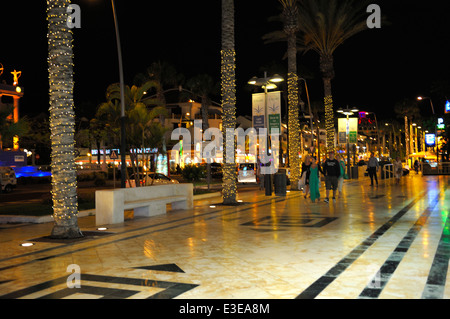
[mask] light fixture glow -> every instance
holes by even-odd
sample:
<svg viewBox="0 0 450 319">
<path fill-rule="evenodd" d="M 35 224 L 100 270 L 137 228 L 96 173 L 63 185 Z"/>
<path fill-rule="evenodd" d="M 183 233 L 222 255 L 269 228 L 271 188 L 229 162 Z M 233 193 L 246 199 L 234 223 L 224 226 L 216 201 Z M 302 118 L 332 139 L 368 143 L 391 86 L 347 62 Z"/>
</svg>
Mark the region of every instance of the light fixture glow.
<svg viewBox="0 0 450 319">
<path fill-rule="evenodd" d="M 264 85 L 263 88 L 267 88 L 269 90 L 278 88 L 277 87 L 276 85 L 272 83 L 268 83 L 265 87 Z"/>
<path fill-rule="evenodd" d="M 25 247 L 29 247 L 34 245 L 34 243 L 32 243 L 26 242 L 28 243 L 24 243 L 20 244 L 20 246 Z"/>
<path fill-rule="evenodd" d="M 248 82 L 248 84 L 252 85 L 256 85 L 257 83 L 258 78 L 255 76 L 251 78 Z"/>
<path fill-rule="evenodd" d="M 276 74 L 272 77 L 271 77 L 269 81 L 275 83 L 283 82 L 284 80 L 280 75 Z"/>
</svg>

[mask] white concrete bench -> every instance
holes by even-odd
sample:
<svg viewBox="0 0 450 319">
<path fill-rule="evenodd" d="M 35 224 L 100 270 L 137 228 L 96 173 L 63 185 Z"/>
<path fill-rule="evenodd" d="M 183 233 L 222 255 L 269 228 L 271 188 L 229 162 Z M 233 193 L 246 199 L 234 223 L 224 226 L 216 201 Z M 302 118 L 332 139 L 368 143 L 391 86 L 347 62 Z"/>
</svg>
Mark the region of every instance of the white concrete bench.
<svg viewBox="0 0 450 319">
<path fill-rule="evenodd" d="M 185 184 L 175 184 L 159 185 L 131 188 L 124 188 L 109 190 L 99 190 L 95 192 L 96 218 L 96 225 L 103 225 L 121 223 L 124 221 L 124 210 L 134 209 L 134 216 L 140 216 L 147 217 L 159 215 L 166 213 L 166 205 L 171 204 L 173 210 L 182 209 L 193 209 L 193 184 Z"/>
</svg>

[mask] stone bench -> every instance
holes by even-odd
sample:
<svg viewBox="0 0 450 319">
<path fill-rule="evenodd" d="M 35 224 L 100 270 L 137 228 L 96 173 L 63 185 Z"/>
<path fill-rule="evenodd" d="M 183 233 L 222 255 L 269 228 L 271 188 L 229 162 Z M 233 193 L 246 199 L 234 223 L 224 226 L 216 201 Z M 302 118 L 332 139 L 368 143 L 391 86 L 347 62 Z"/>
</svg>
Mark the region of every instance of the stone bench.
<svg viewBox="0 0 450 319">
<path fill-rule="evenodd" d="M 131 188 L 124 188 L 109 190 L 99 190 L 95 192 L 96 222 L 97 226 L 102 225 L 122 223 L 124 220 L 124 210 L 134 209 L 134 216 L 150 217 L 166 213 L 166 205 L 171 204 L 173 210 L 182 209 L 193 209 L 193 184 L 185 184 L 175 184 L 159 185 Z"/>
</svg>

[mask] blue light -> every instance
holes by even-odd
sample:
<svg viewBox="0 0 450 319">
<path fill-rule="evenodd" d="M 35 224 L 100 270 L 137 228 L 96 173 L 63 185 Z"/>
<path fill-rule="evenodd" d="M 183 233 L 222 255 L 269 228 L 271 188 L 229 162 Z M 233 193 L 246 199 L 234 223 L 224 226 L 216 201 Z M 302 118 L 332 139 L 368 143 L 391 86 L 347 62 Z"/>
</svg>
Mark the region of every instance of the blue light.
<svg viewBox="0 0 450 319">
<path fill-rule="evenodd" d="M 13 167 L 14 170 L 16 175 L 16 178 L 25 177 L 44 177 L 51 176 L 51 172 L 43 172 L 38 170 L 38 167 L 34 166 L 24 166 L 22 167 Z"/>
<path fill-rule="evenodd" d="M 445 108 L 445 113 L 450 113 L 450 101 L 446 101 Z"/>
<path fill-rule="evenodd" d="M 435 146 L 436 142 L 436 138 L 435 134 L 426 134 L 425 137 L 425 141 L 427 146 Z"/>
</svg>

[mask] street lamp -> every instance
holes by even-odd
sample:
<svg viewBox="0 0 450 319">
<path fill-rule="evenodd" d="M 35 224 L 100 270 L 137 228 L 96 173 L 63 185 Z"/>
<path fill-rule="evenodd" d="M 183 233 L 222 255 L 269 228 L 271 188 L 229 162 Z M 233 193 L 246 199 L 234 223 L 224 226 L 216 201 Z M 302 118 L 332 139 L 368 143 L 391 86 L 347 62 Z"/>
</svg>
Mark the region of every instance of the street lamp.
<svg viewBox="0 0 450 319">
<path fill-rule="evenodd" d="M 303 78 L 299 78 L 299 81 L 303 81 L 305 84 L 306 92 L 308 103 L 309 113 L 310 121 L 311 139 L 311 144 L 313 147 L 314 143 L 313 124 L 313 116 L 312 114 L 310 102 L 308 88 L 306 80 Z M 320 137 L 318 133 L 318 145 L 320 145 Z M 320 150 L 318 146 L 319 154 L 318 152 L 318 157 L 320 160 Z"/>
<path fill-rule="evenodd" d="M 347 174 L 350 178 L 350 162 L 349 135 L 349 116 L 359 111 L 359 110 L 355 108 L 349 109 L 351 108 L 343 109 L 341 108 L 336 111 L 339 113 L 346 115 L 347 121 L 346 135 L 346 139 L 347 145 L 346 144 L 347 152 Z"/>
<path fill-rule="evenodd" d="M 274 76 L 268 77 L 266 72 L 264 72 L 264 78 L 258 78 L 255 76 L 251 78 L 248 82 L 248 84 L 262 87 L 264 89 L 265 99 L 264 105 L 265 115 L 264 120 L 267 131 L 266 146 L 266 152 L 269 152 L 269 136 L 270 134 L 268 124 L 267 97 L 269 89 L 276 89 L 277 87 L 275 83 L 279 83 L 285 81 L 280 75 L 276 74 Z M 268 175 L 269 178 L 264 178 L 265 194 L 267 196 L 272 196 L 272 184 L 271 179 L 272 181 L 271 175 Z"/>
<path fill-rule="evenodd" d="M 121 114 L 120 118 L 121 132 L 121 144 L 120 148 L 121 162 L 121 188 L 126 188 L 126 135 L 125 124 L 126 120 L 125 113 L 125 101 L 124 80 L 122 60 L 122 56 L 120 40 L 119 30 L 114 0 L 111 0 L 112 7 L 114 19 L 117 47 L 118 56 L 119 74 L 120 85 L 121 105 Z"/>
<path fill-rule="evenodd" d="M 421 101 L 426 100 L 430 100 L 431 107 L 432 109 L 433 115 L 435 114 L 434 107 L 432 101 L 433 100 L 429 97 L 424 97 L 420 96 L 416 98 L 418 99 L 416 100 Z"/>
</svg>

